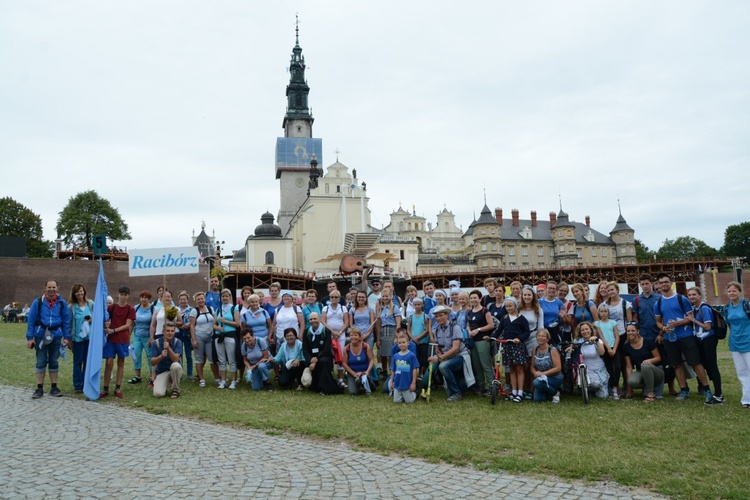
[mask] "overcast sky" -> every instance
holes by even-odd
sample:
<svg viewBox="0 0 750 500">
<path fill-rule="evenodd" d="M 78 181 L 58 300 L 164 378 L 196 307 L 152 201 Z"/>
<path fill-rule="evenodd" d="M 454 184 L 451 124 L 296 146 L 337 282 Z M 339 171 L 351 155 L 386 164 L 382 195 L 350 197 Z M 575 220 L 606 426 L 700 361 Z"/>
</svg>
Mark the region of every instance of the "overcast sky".
<svg viewBox="0 0 750 500">
<path fill-rule="evenodd" d="M 54 239 L 57 216 L 72 195 L 92 188 L 118 208 L 134 239 L 117 243 L 133 248 L 186 246 L 203 219 L 230 250 L 241 247 L 266 210 L 278 214 L 279 185 L 274 176 L 274 149 L 285 111 L 289 60 L 294 41 L 295 12 L 300 15 L 300 41 L 306 61 L 315 136 L 323 139 L 324 167 L 339 159 L 367 183 L 373 225 L 383 227 L 400 204 L 432 221 L 445 205 L 464 229 L 483 206 L 483 188 L 490 208 L 519 209 L 524 219 L 535 209 L 541 218 L 559 209 L 558 194 L 573 221 L 590 215 L 593 227 L 607 234 L 617 221 L 619 196 L 624 217 L 647 246 L 656 250 L 663 240 L 689 234 L 719 248 L 726 226 L 749 220 L 748 183 L 750 112 L 750 2 L 611 2 L 389 1 L 369 2 L 127 1 L 0 1 L 0 195 L 12 197 L 42 216 L 45 238 Z"/>
</svg>

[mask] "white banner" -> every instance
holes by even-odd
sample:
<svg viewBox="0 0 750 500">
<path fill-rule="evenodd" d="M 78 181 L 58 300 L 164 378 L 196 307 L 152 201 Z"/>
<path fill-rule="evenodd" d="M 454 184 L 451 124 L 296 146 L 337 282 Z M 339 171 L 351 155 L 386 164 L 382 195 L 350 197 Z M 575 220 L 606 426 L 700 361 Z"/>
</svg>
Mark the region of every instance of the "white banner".
<svg viewBox="0 0 750 500">
<path fill-rule="evenodd" d="M 142 276 L 163 275 L 184 274 L 199 273 L 199 268 L 200 256 L 198 247 L 194 246 L 187 247 L 165 248 L 134 250 L 129 250 L 129 276 L 133 277 Z"/>
</svg>

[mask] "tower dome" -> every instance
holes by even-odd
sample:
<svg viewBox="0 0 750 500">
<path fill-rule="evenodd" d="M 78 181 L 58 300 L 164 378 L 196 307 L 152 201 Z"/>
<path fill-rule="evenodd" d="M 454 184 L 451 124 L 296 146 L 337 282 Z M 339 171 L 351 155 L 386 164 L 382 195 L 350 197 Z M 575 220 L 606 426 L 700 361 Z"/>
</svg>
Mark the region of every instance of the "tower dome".
<svg viewBox="0 0 750 500">
<path fill-rule="evenodd" d="M 269 212 L 265 212 L 261 217 L 261 224 L 256 227 L 254 231 L 254 237 L 282 237 L 282 232 L 280 226 L 274 224 L 274 216 Z"/>
</svg>

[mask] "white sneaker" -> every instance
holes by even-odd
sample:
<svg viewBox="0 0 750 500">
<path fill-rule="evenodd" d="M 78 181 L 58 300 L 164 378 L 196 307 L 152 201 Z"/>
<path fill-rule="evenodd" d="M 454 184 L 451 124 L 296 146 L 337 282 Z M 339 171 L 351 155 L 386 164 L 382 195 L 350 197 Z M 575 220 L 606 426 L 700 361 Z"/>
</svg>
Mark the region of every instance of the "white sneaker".
<svg viewBox="0 0 750 500">
<path fill-rule="evenodd" d="M 230 383 L 229 388 L 231 390 L 232 390 L 236 389 L 237 385 L 237 381 L 234 381 L 234 380 Z"/>
<path fill-rule="evenodd" d="M 553 404 L 558 404 L 560 401 L 560 393 L 559 391 L 553 396 L 552 401 Z"/>
<path fill-rule="evenodd" d="M 223 381 L 220 381 L 218 385 L 218 389 L 225 389 L 226 387 L 226 382 L 222 380 Z"/>
<path fill-rule="evenodd" d="M 199 383 L 199 387 L 203 388 L 207 387 L 206 386 L 205 380 L 200 380 Z"/>
</svg>

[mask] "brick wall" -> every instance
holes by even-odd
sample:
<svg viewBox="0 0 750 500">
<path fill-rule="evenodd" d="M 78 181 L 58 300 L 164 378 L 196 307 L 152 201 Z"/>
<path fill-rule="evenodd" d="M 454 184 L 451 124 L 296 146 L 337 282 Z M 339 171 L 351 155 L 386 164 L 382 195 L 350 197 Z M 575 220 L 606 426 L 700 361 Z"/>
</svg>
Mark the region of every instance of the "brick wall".
<svg viewBox="0 0 750 500">
<path fill-rule="evenodd" d="M 718 293 L 718 297 L 715 292 L 713 277 L 712 273 L 705 273 L 702 275 L 705 280 L 705 294 L 704 301 L 710 305 L 721 304 L 726 304 L 729 300 L 726 294 L 726 287 L 729 282 L 736 281 L 736 275 L 734 271 L 730 273 L 717 273 L 716 278 Z M 750 299 L 750 269 L 742 271 L 742 281 L 745 298 Z"/>
<path fill-rule="evenodd" d="M 58 281 L 60 294 L 68 301 L 72 284 L 79 282 L 85 286 L 89 297 L 94 297 L 99 267 L 97 261 L 12 258 L 0 258 L 0 308 L 13 301 L 19 302 L 21 306 L 42 295 L 47 279 L 54 279 Z M 155 296 L 156 288 L 164 282 L 163 276 L 139 277 L 128 277 L 128 262 L 105 261 L 104 266 L 105 277 L 111 296 L 116 299 L 118 287 L 125 285 L 131 289 L 131 304 L 136 304 L 140 290 L 149 289 Z M 198 290 L 204 291 L 208 289 L 207 277 L 208 265 L 201 265 L 199 274 L 170 275 L 166 277 L 167 288 L 173 291 L 187 290 L 191 295 Z"/>
</svg>

